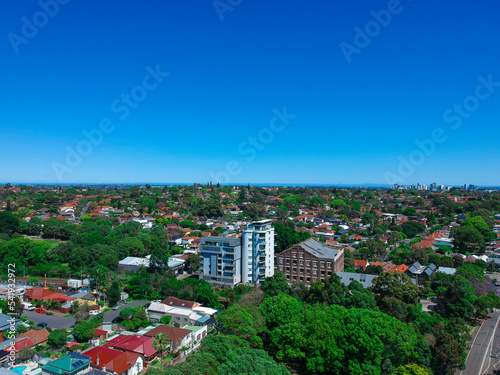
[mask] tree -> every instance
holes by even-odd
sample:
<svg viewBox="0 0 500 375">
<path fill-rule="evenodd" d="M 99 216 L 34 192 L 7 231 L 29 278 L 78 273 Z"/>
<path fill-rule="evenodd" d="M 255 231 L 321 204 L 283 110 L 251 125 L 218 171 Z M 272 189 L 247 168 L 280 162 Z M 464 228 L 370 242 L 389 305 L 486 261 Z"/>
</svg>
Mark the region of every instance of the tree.
<svg viewBox="0 0 500 375">
<path fill-rule="evenodd" d="M 86 320 L 88 321 L 83 321 L 79 323 L 77 323 L 73 329 L 73 335 L 76 341 L 80 343 L 88 342 L 90 340 L 95 336 L 95 328 L 96 328 L 93 322 Z"/>
<path fill-rule="evenodd" d="M 454 275 L 450 283 L 442 295 L 438 302 L 439 312 L 446 317 L 469 318 L 473 316 L 474 310 L 474 303 L 476 298 L 472 284 L 463 277 L 459 275 Z"/>
<path fill-rule="evenodd" d="M 289 248 L 298 243 L 310 238 L 310 234 L 307 232 L 301 232 L 297 231 L 292 227 L 279 222 L 274 224 L 276 243 L 276 252 L 279 253 Z"/>
<path fill-rule="evenodd" d="M 282 293 L 273 297 L 266 298 L 260 308 L 262 314 L 266 321 L 268 329 L 271 330 L 280 325 L 288 323 L 299 319 L 303 315 L 304 309 L 302 303 L 290 296 Z"/>
<path fill-rule="evenodd" d="M 186 260 L 186 265 L 188 272 L 195 272 L 199 269 L 200 265 L 200 257 L 196 254 L 189 254 Z"/>
<path fill-rule="evenodd" d="M 415 303 L 415 300 L 418 295 L 419 289 L 408 276 L 400 272 L 383 272 L 378 277 L 373 280 L 373 285 L 371 290 L 375 296 L 377 302 L 381 302 L 383 298 L 388 297 L 395 298 L 409 304 Z"/>
<path fill-rule="evenodd" d="M 453 240 L 454 246 L 461 252 L 473 252 L 475 251 L 484 252 L 485 248 L 485 241 L 483 236 L 475 226 L 471 225 L 467 225 L 457 228 L 453 229 L 451 233 Z"/>
<path fill-rule="evenodd" d="M 245 214 L 250 218 L 253 220 L 256 220 L 262 218 L 265 214 L 266 210 L 264 206 L 260 204 L 253 203 L 249 203 L 244 209 Z"/>
<path fill-rule="evenodd" d="M 262 286 L 262 291 L 263 289 L 265 295 L 270 297 L 278 295 L 282 293 L 289 294 L 290 292 L 290 288 L 287 281 L 286 277 L 283 272 L 276 272 L 272 277 L 268 277 L 265 281 Z"/>
<path fill-rule="evenodd" d="M 109 306 L 113 306 L 117 304 L 116 303 L 120 301 L 121 296 L 120 295 L 121 292 L 119 282 L 115 280 L 115 281 L 112 282 L 111 287 L 107 289 L 106 294 L 107 292 L 108 304 Z"/>
<path fill-rule="evenodd" d="M 432 375 L 431 373 L 424 368 L 416 364 L 410 364 L 402 366 L 401 366 L 392 374 L 395 375 Z"/>
<path fill-rule="evenodd" d="M 409 238 L 415 237 L 416 235 L 425 231 L 425 227 L 423 224 L 414 221 L 410 221 L 403 223 L 402 226 L 401 225 L 403 232 Z"/>
<path fill-rule="evenodd" d="M 370 239 L 367 241 L 367 245 L 370 252 L 373 256 L 374 257 L 378 259 L 384 259 L 387 252 L 387 251 L 384 245 L 380 240 Z"/>
<path fill-rule="evenodd" d="M 171 317 L 167 315 L 166 315 L 162 317 L 161 316 L 160 322 L 161 324 L 168 325 L 170 323 L 171 319 Z"/>
<path fill-rule="evenodd" d="M 230 307 L 217 317 L 217 319 L 221 324 L 223 333 L 231 335 L 235 335 L 249 342 L 252 347 L 262 348 L 263 342 L 259 335 L 265 331 L 264 320 L 257 307 L 251 305 L 243 306 L 236 304 Z"/>
<path fill-rule="evenodd" d="M 50 332 L 48 337 L 48 341 L 51 346 L 55 348 L 59 348 L 64 345 L 65 345 L 68 339 L 68 333 L 66 329 L 57 329 L 59 330 L 54 330 Z"/>
<path fill-rule="evenodd" d="M 168 335 L 162 334 L 164 333 L 160 333 L 154 337 L 153 342 L 153 346 L 156 350 L 160 352 L 160 367 L 162 370 L 164 366 L 163 359 L 163 353 L 168 349 L 170 345 L 170 341 Z"/>
<path fill-rule="evenodd" d="M 24 362 L 30 360 L 35 354 L 35 350 L 27 347 L 28 346 L 23 346 L 17 353 L 17 358 L 22 362 Z"/>
<path fill-rule="evenodd" d="M 7 211 L 2 211 L 4 212 L 0 212 L 0 233 L 5 233 L 9 235 L 10 236 L 15 232 L 16 232 L 20 224 L 20 222 L 11 212 Z"/>
</svg>

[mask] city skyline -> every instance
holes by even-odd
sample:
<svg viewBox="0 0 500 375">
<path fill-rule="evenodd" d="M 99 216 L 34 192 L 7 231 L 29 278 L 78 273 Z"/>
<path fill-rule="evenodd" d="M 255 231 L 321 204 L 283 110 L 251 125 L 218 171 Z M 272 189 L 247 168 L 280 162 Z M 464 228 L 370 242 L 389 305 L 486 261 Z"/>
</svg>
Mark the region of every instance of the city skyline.
<svg viewBox="0 0 500 375">
<path fill-rule="evenodd" d="M 500 32 L 497 21 L 500 9 L 492 0 L 474 4 L 447 1 L 431 6 L 424 2 L 378 1 L 365 5 L 290 1 L 286 5 L 259 1 L 219 9 L 211 2 L 195 2 L 196 12 L 191 4 L 153 1 L 139 7 L 129 4 L 92 4 L 68 1 L 45 0 L 10 4 L 0 16 L 3 39 L 0 45 L 3 67 L 2 156 L 10 161 L 0 166 L 0 180 L 13 183 L 132 183 L 143 181 L 219 182 L 223 184 L 394 185 L 437 180 L 446 185 L 498 186 L 500 182 L 494 174 L 500 155 L 498 119 L 500 70 L 500 51 L 494 44 Z"/>
</svg>

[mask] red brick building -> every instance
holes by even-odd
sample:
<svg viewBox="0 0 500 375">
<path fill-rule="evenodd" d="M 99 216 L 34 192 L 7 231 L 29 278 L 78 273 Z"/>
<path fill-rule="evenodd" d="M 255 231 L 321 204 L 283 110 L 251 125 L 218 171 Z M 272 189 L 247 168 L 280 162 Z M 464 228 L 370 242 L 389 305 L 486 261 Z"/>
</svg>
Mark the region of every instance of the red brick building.
<svg viewBox="0 0 500 375">
<path fill-rule="evenodd" d="M 300 281 L 309 286 L 313 282 L 330 276 L 335 273 L 344 271 L 344 250 L 339 248 L 334 248 L 312 238 L 310 238 L 276 255 L 277 271 L 283 272 L 286 276 L 289 283 Z"/>
</svg>

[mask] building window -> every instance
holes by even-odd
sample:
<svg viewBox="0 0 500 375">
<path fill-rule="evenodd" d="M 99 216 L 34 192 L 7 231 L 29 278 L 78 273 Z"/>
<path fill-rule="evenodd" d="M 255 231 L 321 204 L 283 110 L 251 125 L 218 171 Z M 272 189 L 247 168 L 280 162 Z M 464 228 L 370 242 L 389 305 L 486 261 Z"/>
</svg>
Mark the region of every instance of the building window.
<svg viewBox="0 0 500 375">
<path fill-rule="evenodd" d="M 300 281 L 304 281 L 304 277 L 300 277 Z"/>
<path fill-rule="evenodd" d="M 303 267 L 302 269 L 301 267 L 299 271 L 301 272 L 299 273 L 301 273 L 305 272 L 304 271 Z"/>
<path fill-rule="evenodd" d="M 286 267 L 286 271 L 290 272 L 288 271 L 290 271 L 290 267 Z"/>
<path fill-rule="evenodd" d="M 317 261 L 313 261 L 313 267 L 317 267 Z"/>
<path fill-rule="evenodd" d="M 308 268 L 306 271 L 307 274 L 310 274 L 311 272 L 310 268 L 309 270 Z"/>
<path fill-rule="evenodd" d="M 328 273 L 329 276 L 333 274 L 332 273 L 330 270 Z"/>
<path fill-rule="evenodd" d="M 299 262 L 300 265 L 303 265 L 304 263 L 303 259 L 302 261 L 301 259 Z"/>
<path fill-rule="evenodd" d="M 311 261 L 310 260 L 306 260 L 306 266 L 310 266 Z"/>
<path fill-rule="evenodd" d="M 328 268 L 331 268 L 332 267 L 332 263 L 330 262 L 328 262 L 327 265 Z"/>
<path fill-rule="evenodd" d="M 303 258 L 304 253 L 303 255 L 303 253 L 299 253 L 299 257 L 302 258 Z"/>
<path fill-rule="evenodd" d="M 292 252 L 292 257 L 295 258 L 297 257 L 297 252 Z"/>
<path fill-rule="evenodd" d="M 280 257 L 279 259 L 281 264 L 283 264 L 284 260 L 284 258 Z"/>
<path fill-rule="evenodd" d="M 325 275 L 325 271 L 321 271 L 321 275 L 325 276 L 323 275 Z"/>
<path fill-rule="evenodd" d="M 288 263 L 290 263 L 290 259 L 288 258 L 286 258 L 286 263 L 290 264 Z"/>
<path fill-rule="evenodd" d="M 282 271 L 283 271 L 284 267 L 283 266 L 279 266 L 279 270 Z"/>
<path fill-rule="evenodd" d="M 295 259 L 293 259 L 293 264 L 297 264 L 297 260 Z"/>
<path fill-rule="evenodd" d="M 325 266 L 325 262 L 323 261 L 320 262 L 321 268 L 324 268 Z"/>
<path fill-rule="evenodd" d="M 297 272 L 297 268 L 294 267 L 293 270 L 293 272 Z"/>
<path fill-rule="evenodd" d="M 307 282 L 310 282 L 312 280 L 310 279 L 312 278 L 308 277 L 306 278 Z"/>
<path fill-rule="evenodd" d="M 313 270 L 313 274 L 316 275 L 317 275 L 317 270 Z"/>
</svg>

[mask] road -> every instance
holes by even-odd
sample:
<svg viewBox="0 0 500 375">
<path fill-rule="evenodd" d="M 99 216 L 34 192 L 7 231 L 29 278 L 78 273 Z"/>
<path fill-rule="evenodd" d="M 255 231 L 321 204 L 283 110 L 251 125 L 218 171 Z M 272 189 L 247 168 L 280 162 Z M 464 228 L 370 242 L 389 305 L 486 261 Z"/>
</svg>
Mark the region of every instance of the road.
<svg viewBox="0 0 500 375">
<path fill-rule="evenodd" d="M 129 307 L 142 306 L 148 302 L 146 301 L 133 301 L 123 305 L 122 309 L 117 310 L 112 310 L 104 314 L 104 318 L 103 322 L 106 323 L 111 323 L 114 318 L 116 318 L 124 307 Z"/>
<path fill-rule="evenodd" d="M 36 325 L 39 323 L 44 322 L 48 324 L 48 326 L 54 329 L 70 328 L 75 325 L 75 319 L 72 317 L 63 317 L 55 315 L 48 315 L 37 313 L 34 311 L 25 311 L 23 312 L 23 316 L 26 316 L 28 319 L 33 321 Z"/>
<path fill-rule="evenodd" d="M 466 369 L 460 372 L 457 372 L 456 375 L 482 375 L 493 374 L 493 370 L 500 370 L 500 330 L 497 329 L 500 322 L 500 310 L 490 314 L 490 319 L 484 322 L 480 327 L 472 336 L 471 348 L 468 354 L 466 362 Z"/>
<path fill-rule="evenodd" d="M 44 322 L 48 324 L 48 326 L 54 329 L 71 328 L 76 324 L 75 318 L 71 317 L 63 317 L 55 315 L 47 315 L 25 310 L 22 315 L 33 321 L 36 325 L 39 323 Z M 115 318 L 119 315 L 120 310 L 112 310 L 104 314 L 104 323 L 109 323 Z M 146 301 L 132 301 L 132 302 L 125 304 L 124 307 L 130 307 L 141 306 L 147 303 Z"/>
</svg>

